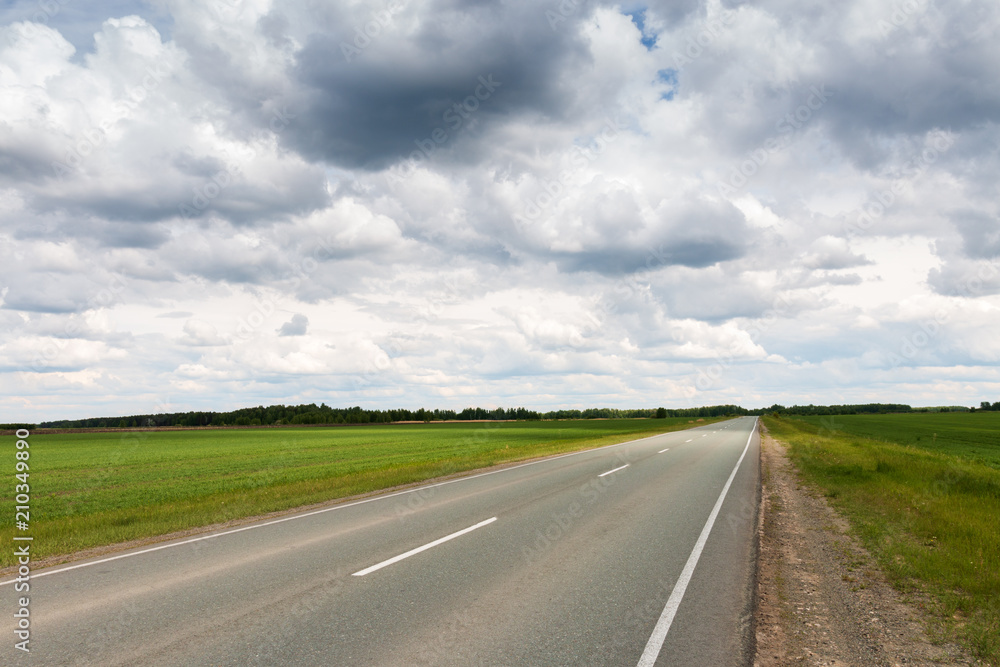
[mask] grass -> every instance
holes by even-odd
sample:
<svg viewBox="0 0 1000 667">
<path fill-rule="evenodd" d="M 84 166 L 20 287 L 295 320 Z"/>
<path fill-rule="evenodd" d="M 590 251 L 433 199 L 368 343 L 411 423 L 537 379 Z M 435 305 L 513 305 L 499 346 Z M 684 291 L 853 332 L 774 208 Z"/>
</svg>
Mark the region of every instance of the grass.
<svg viewBox="0 0 1000 667">
<path fill-rule="evenodd" d="M 63 555 L 86 549 L 293 508 L 503 463 L 599 446 L 694 426 L 687 418 L 655 419 L 417 424 L 327 428 L 158 431 L 55 434 L 34 433 L 30 438 L 31 528 L 33 559 Z M 15 437 L 3 437 L 7 460 L 14 461 Z M 0 567 L 14 564 L 13 550 L 0 551 Z M 0 529 L 0 539 L 10 543 L 15 529 L 11 524 Z"/>
<path fill-rule="evenodd" d="M 826 430 L 906 445 L 982 463 L 1000 469 L 1000 412 L 960 413 L 923 413 L 879 415 L 856 415 L 821 417 L 802 417 L 804 421 Z"/>
<path fill-rule="evenodd" d="M 830 418 L 764 418 L 764 423 L 774 437 L 788 444 L 790 455 L 806 482 L 820 489 L 845 517 L 897 589 L 925 601 L 933 621 L 932 634 L 964 644 L 983 660 L 1000 665 L 1000 414 L 981 413 L 868 415 Z"/>
</svg>

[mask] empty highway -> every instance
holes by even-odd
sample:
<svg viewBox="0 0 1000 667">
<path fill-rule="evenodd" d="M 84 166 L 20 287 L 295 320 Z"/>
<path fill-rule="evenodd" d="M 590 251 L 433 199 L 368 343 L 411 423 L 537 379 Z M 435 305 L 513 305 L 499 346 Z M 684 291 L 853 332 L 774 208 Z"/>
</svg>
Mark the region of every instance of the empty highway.
<svg viewBox="0 0 1000 667">
<path fill-rule="evenodd" d="M 12 613 L 3 612 L 1 663 L 11 665 L 491 665 L 745 665 L 752 661 L 750 624 L 759 484 L 759 449 L 755 418 L 743 418 L 597 449 L 540 460 L 190 538 L 31 573 L 31 654 L 16 651 Z M 17 596 L 9 576 L 0 586 L 6 610 L 14 611 Z"/>
</svg>

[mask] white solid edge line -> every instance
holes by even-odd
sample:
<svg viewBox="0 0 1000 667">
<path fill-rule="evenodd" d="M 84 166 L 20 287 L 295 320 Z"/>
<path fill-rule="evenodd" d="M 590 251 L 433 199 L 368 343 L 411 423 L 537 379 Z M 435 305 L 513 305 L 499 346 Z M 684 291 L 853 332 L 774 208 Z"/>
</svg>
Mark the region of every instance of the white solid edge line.
<svg viewBox="0 0 1000 667">
<path fill-rule="evenodd" d="M 354 573 L 352 576 L 364 576 L 409 557 L 434 547 L 465 534 L 487 525 L 497 520 L 496 516 L 446 536 L 433 541 L 429 543 Z"/>
<path fill-rule="evenodd" d="M 669 451 L 669 448 L 665 448 L 665 449 L 659 451 L 658 453 L 663 453 Z"/>
<path fill-rule="evenodd" d="M 605 472 L 598 475 L 598 477 L 602 477 L 613 473 L 623 469 L 629 467 L 630 464 L 626 464 L 624 465 Z"/>
<path fill-rule="evenodd" d="M 726 483 L 680 575 L 638 662 L 636 667 L 652 667 L 656 661 L 671 625 L 713 526 L 730 487 L 748 450 L 756 430 L 757 418 L 750 433 L 745 447 Z"/>
<path fill-rule="evenodd" d="M 293 515 L 261 523 L 256 523 L 239 528 L 166 544 L 61 568 L 31 574 L 32 579 L 149 553 L 161 550 L 212 539 L 245 531 L 325 513 L 427 489 L 500 473 L 519 468 L 604 449 L 618 447 L 689 430 L 684 428 L 682 431 L 669 431 L 629 441 L 544 458 L 508 467 L 403 490 L 308 512 Z M 0 582 L 0 586 L 15 583 L 17 578 Z"/>
</svg>

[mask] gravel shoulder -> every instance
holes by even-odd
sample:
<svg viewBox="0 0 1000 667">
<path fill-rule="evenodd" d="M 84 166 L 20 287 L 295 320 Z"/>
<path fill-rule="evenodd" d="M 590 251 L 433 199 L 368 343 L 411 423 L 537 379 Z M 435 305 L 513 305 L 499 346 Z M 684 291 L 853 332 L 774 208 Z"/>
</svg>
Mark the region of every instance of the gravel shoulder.
<svg viewBox="0 0 1000 667">
<path fill-rule="evenodd" d="M 785 665 L 863 666 L 930 665 L 982 665 L 955 645 L 933 644 L 926 634 L 923 612 L 916 606 L 905 603 L 885 579 L 871 556 L 848 531 L 848 523 L 829 507 L 824 496 L 803 486 L 781 443 L 770 437 L 762 426 L 762 501 L 756 619 L 756 667 L 771 667 Z"/>
</svg>

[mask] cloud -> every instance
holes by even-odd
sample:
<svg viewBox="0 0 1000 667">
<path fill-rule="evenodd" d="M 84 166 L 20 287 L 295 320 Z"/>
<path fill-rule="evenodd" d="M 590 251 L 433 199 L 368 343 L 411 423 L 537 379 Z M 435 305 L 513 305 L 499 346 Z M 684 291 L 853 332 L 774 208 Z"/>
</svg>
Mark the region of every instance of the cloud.
<svg viewBox="0 0 1000 667">
<path fill-rule="evenodd" d="M 834 270 L 850 268 L 872 264 L 871 260 L 852 252 L 847 239 L 825 236 L 813 242 L 803 260 L 803 265 L 807 268 L 811 269 Z"/>
<path fill-rule="evenodd" d="M 974 210 L 958 212 L 952 216 L 952 220 L 958 229 L 963 239 L 963 249 L 967 257 L 974 259 L 987 259 L 1000 257 L 1000 216 Z"/>
<path fill-rule="evenodd" d="M 301 88 L 296 104 L 303 110 L 287 135 L 289 144 L 304 154 L 347 167 L 379 169 L 400 161 L 426 145 L 428 153 L 445 145 L 449 148 L 473 128 L 501 121 L 510 115 L 537 114 L 546 117 L 563 115 L 574 97 L 572 82 L 565 77 L 565 68 L 572 65 L 571 58 L 585 55 L 572 28 L 586 12 L 574 14 L 567 29 L 554 31 L 544 22 L 544 10 L 533 3 L 488 4 L 472 2 L 436 2 L 428 12 L 413 4 L 404 4 L 398 12 L 391 12 L 377 36 L 365 39 L 364 29 L 373 13 L 362 5 L 353 13 L 324 17 L 325 30 L 310 35 L 297 55 L 293 76 Z"/>
<path fill-rule="evenodd" d="M 290 320 L 282 325 L 278 331 L 279 336 L 302 336 L 306 335 L 309 322 L 308 318 L 301 314 L 295 314 Z"/>
<path fill-rule="evenodd" d="M 214 326 L 206 322 L 189 318 L 185 323 L 183 330 L 185 334 L 178 340 L 182 345 L 191 346 L 218 346 L 227 344 L 228 340 L 220 334 Z"/>
</svg>

